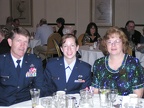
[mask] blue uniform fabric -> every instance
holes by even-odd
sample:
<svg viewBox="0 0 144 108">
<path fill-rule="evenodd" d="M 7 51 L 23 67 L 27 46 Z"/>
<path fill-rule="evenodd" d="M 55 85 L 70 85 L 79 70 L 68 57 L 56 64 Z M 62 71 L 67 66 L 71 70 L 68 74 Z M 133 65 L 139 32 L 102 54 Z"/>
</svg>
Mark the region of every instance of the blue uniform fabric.
<svg viewBox="0 0 144 108">
<path fill-rule="evenodd" d="M 45 78 L 46 80 L 47 92 L 48 90 L 47 95 L 52 95 L 54 92 L 59 91 L 64 91 L 68 94 L 80 93 L 79 92 L 80 90 L 90 86 L 91 84 L 91 66 L 89 64 L 82 61 L 78 59 L 76 59 L 76 62 L 73 69 L 68 81 L 67 83 L 66 81 L 65 66 L 64 61 L 64 57 L 59 57 L 61 58 L 54 58 L 49 60 L 46 67 L 44 74 L 46 78 Z"/>
<path fill-rule="evenodd" d="M 9 54 L 6 54 L 0 55 L 0 106 L 7 106 L 20 102 L 31 99 L 29 90 L 35 87 L 40 89 L 41 91 L 41 96 L 42 96 L 44 91 L 43 86 L 44 77 L 43 74 L 43 69 L 41 60 L 34 55 L 30 54 L 25 54 L 22 65 L 20 75 L 19 73 L 19 77 L 18 74 L 17 74 L 15 66 L 11 56 L 11 54 L 7 53 Z"/>
</svg>

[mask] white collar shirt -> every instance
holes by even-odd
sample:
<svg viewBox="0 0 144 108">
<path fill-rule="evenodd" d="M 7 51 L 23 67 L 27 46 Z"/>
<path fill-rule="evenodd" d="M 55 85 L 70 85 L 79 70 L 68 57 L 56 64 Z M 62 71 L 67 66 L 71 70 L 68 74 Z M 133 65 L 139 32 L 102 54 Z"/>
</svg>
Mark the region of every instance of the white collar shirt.
<svg viewBox="0 0 144 108">
<path fill-rule="evenodd" d="M 22 67 L 23 57 L 19 59 L 17 59 L 11 54 L 15 67 L 16 68 L 18 64 L 16 61 L 19 60 L 21 60 L 20 65 L 20 67 Z"/>
<path fill-rule="evenodd" d="M 65 69 L 66 77 L 66 81 L 67 83 L 71 74 L 76 61 L 75 59 L 69 66 L 67 63 L 65 59 L 64 58 Z"/>
</svg>

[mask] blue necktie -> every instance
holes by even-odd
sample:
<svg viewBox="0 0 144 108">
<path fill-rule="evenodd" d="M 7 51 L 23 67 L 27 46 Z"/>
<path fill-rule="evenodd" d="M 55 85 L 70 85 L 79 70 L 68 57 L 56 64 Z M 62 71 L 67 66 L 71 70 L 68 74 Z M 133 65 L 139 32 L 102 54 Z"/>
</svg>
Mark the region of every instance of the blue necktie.
<svg viewBox="0 0 144 108">
<path fill-rule="evenodd" d="M 20 72 L 20 64 L 21 60 L 20 60 L 15 61 L 17 62 L 17 67 L 16 68 L 18 76 L 19 76 Z"/>
</svg>

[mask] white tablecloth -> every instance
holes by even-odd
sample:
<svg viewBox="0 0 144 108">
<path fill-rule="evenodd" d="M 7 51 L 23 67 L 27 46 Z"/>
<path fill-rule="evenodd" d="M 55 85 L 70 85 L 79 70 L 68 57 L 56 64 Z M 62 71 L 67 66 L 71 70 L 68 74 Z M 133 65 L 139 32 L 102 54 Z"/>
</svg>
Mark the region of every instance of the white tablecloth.
<svg viewBox="0 0 144 108">
<path fill-rule="evenodd" d="M 80 52 L 82 56 L 81 60 L 86 62 L 90 64 L 92 67 L 96 59 L 100 58 L 104 56 L 102 52 L 100 50 L 96 49 L 90 49 L 90 47 L 88 46 L 80 46 L 79 51 Z M 138 51 L 136 51 L 135 54 L 136 54 L 136 58 L 138 58 L 142 66 L 144 67 L 144 54 Z"/>
<path fill-rule="evenodd" d="M 33 55 L 33 48 L 36 46 L 41 45 L 41 40 L 33 39 L 31 39 L 29 44 L 30 45 L 28 46 L 32 48 L 31 52 Z"/>
<path fill-rule="evenodd" d="M 9 106 L 10 107 L 4 107 L 0 106 L 0 108 L 32 108 L 31 100 L 29 100 L 24 102 L 23 102 Z M 94 95 L 92 101 L 93 99 L 93 104 L 94 106 L 90 108 L 100 108 L 100 105 L 99 96 L 100 95 L 96 94 Z M 144 108 L 144 99 L 140 98 L 140 103 L 141 107 L 139 108 Z M 117 99 L 119 100 L 123 98 L 123 96 L 118 96 Z M 37 108 L 41 108 L 43 107 L 39 107 Z M 119 101 L 115 102 L 118 104 L 117 102 Z M 85 107 L 88 108 L 90 107 Z M 74 94 L 73 96 L 75 96 Z M 84 106 L 83 108 L 85 108 Z M 76 98 L 77 98 L 77 97 L 76 96 Z M 40 100 L 41 100 L 41 99 L 40 98 Z"/>
<path fill-rule="evenodd" d="M 86 46 L 80 46 L 79 51 L 80 52 L 82 57 L 80 58 L 81 60 L 86 62 L 90 64 L 92 67 L 96 59 L 100 58 L 104 56 L 102 52 L 98 49 L 96 48 L 97 49 L 92 49 L 92 50 L 88 47 L 90 46 L 84 45 Z"/>
<path fill-rule="evenodd" d="M 137 58 L 138 58 L 142 66 L 144 67 L 144 54 L 140 52 L 136 51 L 135 53 Z"/>
</svg>

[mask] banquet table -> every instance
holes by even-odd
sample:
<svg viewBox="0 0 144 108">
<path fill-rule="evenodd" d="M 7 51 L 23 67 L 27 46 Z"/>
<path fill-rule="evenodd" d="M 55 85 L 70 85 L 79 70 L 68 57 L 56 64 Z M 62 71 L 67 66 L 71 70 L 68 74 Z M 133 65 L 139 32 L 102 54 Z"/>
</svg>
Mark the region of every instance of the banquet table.
<svg viewBox="0 0 144 108">
<path fill-rule="evenodd" d="M 32 108 L 32 105 L 31 100 L 26 101 L 22 102 L 9 106 L 5 107 L 4 106 L 0 106 L 0 108 Z M 93 103 L 93 107 L 82 107 L 85 108 L 102 108 L 100 106 L 99 95 L 97 94 L 95 94 L 92 99 Z M 139 103 L 140 107 L 138 108 L 144 108 L 144 99 L 143 98 L 139 98 L 139 101 L 140 105 Z M 116 103 L 119 102 L 120 99 L 123 99 L 124 96 L 118 96 L 117 98 L 117 102 L 116 101 L 115 106 L 116 104 L 120 104 L 121 103 Z M 40 102 L 39 106 L 35 107 L 38 108 L 45 108 L 41 106 L 41 99 L 43 98 L 40 98 Z M 76 108 L 82 108 L 80 106 Z M 126 107 L 121 107 L 124 108 L 128 108 Z M 73 96 L 75 96 L 74 93 Z M 78 98 L 77 96 L 76 98 Z M 116 106 L 115 108 L 117 108 Z"/>
<path fill-rule="evenodd" d="M 95 61 L 96 60 L 104 56 L 101 50 L 97 49 L 99 48 L 93 49 L 95 48 L 91 49 L 88 45 L 83 45 L 85 46 L 80 46 L 79 51 L 82 57 L 79 59 L 88 63 L 89 63 L 92 67 Z M 138 51 L 136 51 L 135 54 L 136 54 L 136 58 L 138 58 L 142 66 L 144 67 L 144 54 Z"/>
<path fill-rule="evenodd" d="M 35 39 L 30 39 L 29 47 L 31 47 L 32 48 L 31 52 L 33 55 L 33 49 L 35 46 L 41 45 L 41 40 Z"/>
<path fill-rule="evenodd" d="M 142 53 L 138 51 L 136 51 L 135 54 L 136 56 L 139 60 L 142 66 L 144 67 L 144 53 Z"/>
<path fill-rule="evenodd" d="M 88 63 L 89 63 L 92 67 L 95 61 L 96 60 L 104 56 L 102 52 L 102 51 L 97 48 L 93 49 L 95 48 L 91 49 L 88 45 L 83 45 L 85 46 L 80 46 L 79 51 L 82 57 L 79 59 Z"/>
</svg>

